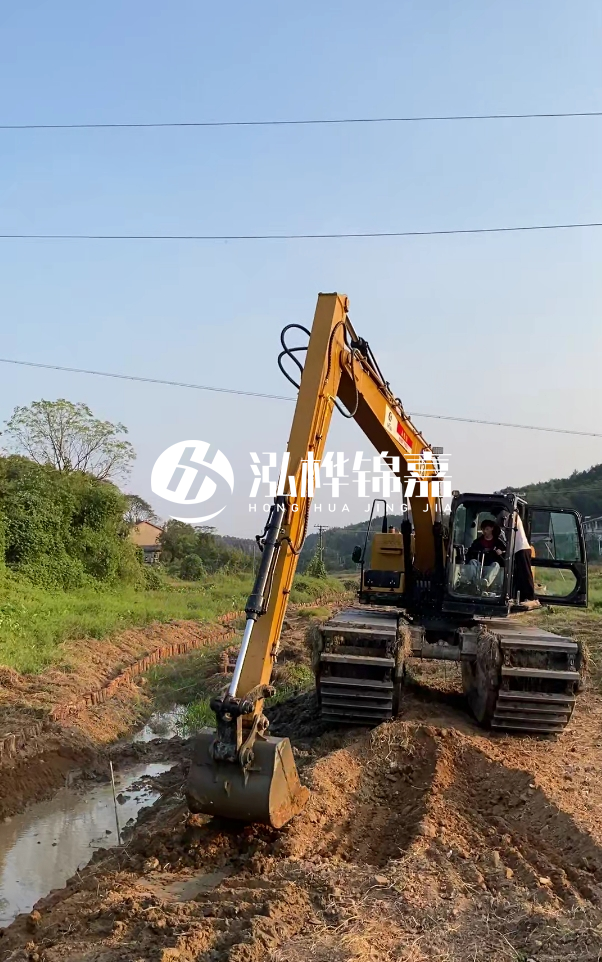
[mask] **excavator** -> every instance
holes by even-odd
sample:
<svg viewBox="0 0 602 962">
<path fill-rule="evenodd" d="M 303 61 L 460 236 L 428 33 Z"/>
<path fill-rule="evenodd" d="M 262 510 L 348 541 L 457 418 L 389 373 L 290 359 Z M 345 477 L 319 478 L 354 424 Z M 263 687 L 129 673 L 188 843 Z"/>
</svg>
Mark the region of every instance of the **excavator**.
<svg viewBox="0 0 602 962">
<path fill-rule="evenodd" d="M 478 723 L 488 728 L 535 735 L 561 733 L 571 716 L 582 679 L 582 651 L 578 641 L 521 623 L 512 560 L 517 530 L 524 531 L 534 551 L 532 562 L 541 604 L 587 606 L 587 565 L 581 516 L 570 509 L 530 505 L 514 492 L 458 494 L 444 505 L 440 451 L 427 444 L 385 379 L 367 341 L 356 334 L 350 321 L 346 295 L 319 294 L 311 332 L 299 324 L 288 324 L 281 333 L 280 369 L 299 390 L 288 446 L 289 493 L 276 493 L 260 537 L 261 559 L 246 609 L 246 624 L 229 688 L 210 702 L 217 724 L 198 733 L 185 790 L 190 811 L 281 828 L 304 807 L 309 792 L 300 782 L 289 739 L 270 736 L 263 702 L 275 693 L 270 683 L 297 563 L 308 529 L 311 503 L 308 469 L 321 462 L 334 409 L 356 423 L 381 457 L 389 457 L 396 477 L 420 479 L 413 485 L 407 484 L 400 532 L 389 530 L 385 498 L 380 533 L 367 530 L 365 542 L 354 549 L 353 561 L 360 566 L 359 604 L 339 611 L 318 630 L 313 659 L 320 713 L 335 725 L 375 726 L 397 715 L 402 706 L 404 678 L 409 658 L 459 661 L 466 700 Z M 467 577 L 467 552 L 485 521 L 495 519 L 508 548 L 495 578 Z M 303 346 L 288 346 L 289 330 L 299 330 L 310 339 Z M 370 516 L 382 517 L 377 498 Z M 299 382 L 291 373 L 291 360 L 298 370 Z"/>
</svg>

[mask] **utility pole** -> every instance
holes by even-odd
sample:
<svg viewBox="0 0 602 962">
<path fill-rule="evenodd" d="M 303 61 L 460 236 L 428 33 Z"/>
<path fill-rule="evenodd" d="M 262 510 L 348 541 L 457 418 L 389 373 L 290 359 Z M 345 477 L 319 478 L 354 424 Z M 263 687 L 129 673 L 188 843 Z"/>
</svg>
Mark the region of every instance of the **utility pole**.
<svg viewBox="0 0 602 962">
<path fill-rule="evenodd" d="M 317 528 L 319 533 L 318 538 L 318 552 L 320 561 L 323 561 L 323 531 L 327 530 L 327 526 L 319 524 L 313 526 Z"/>
</svg>

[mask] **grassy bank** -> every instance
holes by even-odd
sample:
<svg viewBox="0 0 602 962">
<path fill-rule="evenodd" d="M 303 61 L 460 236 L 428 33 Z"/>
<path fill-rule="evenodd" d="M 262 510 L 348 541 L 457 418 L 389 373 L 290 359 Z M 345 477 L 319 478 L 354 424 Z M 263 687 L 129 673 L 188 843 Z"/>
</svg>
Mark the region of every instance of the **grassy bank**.
<svg viewBox="0 0 602 962">
<path fill-rule="evenodd" d="M 198 582 L 172 582 L 157 590 L 137 590 L 131 587 L 108 589 L 83 588 L 66 591 L 37 587 L 19 576 L 5 574 L 0 582 L 0 663 L 22 672 L 37 672 L 61 661 L 61 643 L 67 640 L 81 638 L 100 638 L 122 629 L 155 621 L 164 622 L 187 619 L 210 621 L 228 611 L 243 608 L 251 586 L 250 575 L 215 575 Z M 297 579 L 290 599 L 299 603 L 310 602 L 325 591 L 344 591 L 340 581 L 321 581 L 305 577 Z"/>
<path fill-rule="evenodd" d="M 210 706 L 211 698 L 222 690 L 229 677 L 222 674 L 222 653 L 224 649 L 231 649 L 230 657 L 234 658 L 234 649 L 240 641 L 240 637 L 235 641 L 200 649 L 156 667 L 149 672 L 148 683 L 156 710 L 160 712 L 168 711 L 177 705 L 180 711 L 178 727 L 185 736 L 205 726 L 214 726 L 215 718 Z M 285 623 L 286 628 L 281 641 L 282 645 L 272 678 L 277 693 L 266 701 L 266 707 L 270 708 L 291 697 L 312 688 L 315 682 L 310 662 L 311 653 L 305 642 L 305 633 L 311 622 L 327 620 L 333 611 L 331 606 L 300 608 L 288 615 Z"/>
</svg>

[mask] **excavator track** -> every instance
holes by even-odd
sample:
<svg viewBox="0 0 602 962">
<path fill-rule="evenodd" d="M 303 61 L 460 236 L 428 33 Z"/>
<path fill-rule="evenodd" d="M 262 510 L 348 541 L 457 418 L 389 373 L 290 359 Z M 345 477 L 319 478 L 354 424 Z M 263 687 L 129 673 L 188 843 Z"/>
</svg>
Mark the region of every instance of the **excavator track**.
<svg viewBox="0 0 602 962">
<path fill-rule="evenodd" d="M 313 657 L 321 716 L 335 724 L 374 726 L 398 714 L 401 697 L 405 657 L 443 658 L 461 661 L 464 690 L 471 710 L 478 722 L 493 729 L 528 734 L 557 734 L 563 731 L 571 717 L 581 682 L 582 655 L 580 645 L 572 639 L 506 619 L 483 621 L 473 629 L 459 632 L 457 644 L 420 644 L 420 630 L 414 632 L 414 643 L 409 643 L 407 624 L 399 612 L 380 608 L 348 608 L 340 611 L 318 630 L 319 641 Z"/>
<path fill-rule="evenodd" d="M 399 648 L 398 612 L 379 609 L 366 609 L 348 608 L 340 611 L 319 630 L 319 642 L 314 661 L 318 698 L 322 717 L 338 724 L 373 726 L 392 717 L 397 711 L 403 666 Z"/>
<path fill-rule="evenodd" d="M 490 627 L 498 639 L 501 663 L 499 677 L 499 686 L 490 723 L 492 728 L 529 733 L 559 733 L 566 727 L 572 715 L 581 681 L 582 652 L 577 641 L 534 627 L 525 627 L 507 622 Z"/>
</svg>

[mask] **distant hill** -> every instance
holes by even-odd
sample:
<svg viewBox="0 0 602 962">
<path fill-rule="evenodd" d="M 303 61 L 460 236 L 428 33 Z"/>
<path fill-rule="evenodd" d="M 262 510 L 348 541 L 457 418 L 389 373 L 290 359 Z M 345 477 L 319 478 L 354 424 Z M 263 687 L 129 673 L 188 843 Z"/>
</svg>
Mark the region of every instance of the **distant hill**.
<svg viewBox="0 0 602 962">
<path fill-rule="evenodd" d="M 579 472 L 575 471 L 570 477 L 516 487 L 509 487 L 503 490 L 515 492 L 526 498 L 528 502 L 560 507 L 568 507 L 577 510 L 585 517 L 602 515 L 602 463 L 585 471 Z"/>
<path fill-rule="evenodd" d="M 353 548 L 357 545 L 363 546 L 364 544 L 368 521 L 364 521 L 344 527 L 333 527 L 325 531 L 323 535 L 323 558 L 328 571 L 352 570 L 355 566 L 351 559 Z M 313 533 L 307 537 L 300 556 L 300 564 L 302 571 L 317 549 L 318 535 Z M 382 530 L 382 516 L 373 518 L 371 534 Z M 388 524 L 400 528 L 402 516 L 388 515 Z"/>
</svg>

